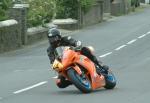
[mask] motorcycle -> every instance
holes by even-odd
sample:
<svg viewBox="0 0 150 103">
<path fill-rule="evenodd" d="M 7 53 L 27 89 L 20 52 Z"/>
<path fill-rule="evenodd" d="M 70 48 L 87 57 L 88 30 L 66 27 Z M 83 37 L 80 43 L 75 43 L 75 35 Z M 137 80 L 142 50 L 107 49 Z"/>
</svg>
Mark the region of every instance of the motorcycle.
<svg viewBox="0 0 150 103">
<path fill-rule="evenodd" d="M 106 76 L 97 74 L 96 70 L 96 66 L 95 65 L 90 59 L 85 56 L 81 54 L 79 50 L 76 50 L 76 48 L 66 47 L 65 47 L 61 56 L 57 57 L 52 65 L 52 68 L 60 75 L 64 76 L 66 78 L 82 92 L 85 93 L 90 93 L 92 91 L 103 87 L 107 89 L 113 89 L 116 85 L 116 79 L 114 75 L 110 69 L 108 71 L 108 75 Z"/>
</svg>

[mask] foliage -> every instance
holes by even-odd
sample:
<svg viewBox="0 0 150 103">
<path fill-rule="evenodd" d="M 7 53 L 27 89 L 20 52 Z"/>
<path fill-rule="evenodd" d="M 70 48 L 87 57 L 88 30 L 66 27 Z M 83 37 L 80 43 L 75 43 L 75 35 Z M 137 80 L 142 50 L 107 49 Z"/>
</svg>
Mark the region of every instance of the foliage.
<svg viewBox="0 0 150 103">
<path fill-rule="evenodd" d="M 4 20 L 8 18 L 7 15 L 8 10 L 12 3 L 12 0 L 0 0 L 0 21 Z"/>
<path fill-rule="evenodd" d="M 140 0 L 131 0 L 131 6 L 135 6 L 136 7 L 140 6 Z"/>
<path fill-rule="evenodd" d="M 84 12 L 86 12 L 90 9 L 94 2 L 94 0 L 15 0 L 15 2 L 20 3 L 24 3 L 24 2 L 29 4 L 30 6 L 28 10 L 28 14 L 27 19 L 28 25 L 29 27 L 34 26 L 36 26 L 42 24 L 43 21 L 50 22 L 52 19 L 57 18 L 72 18 L 77 19 L 78 17 L 78 8 L 81 7 Z M 0 0 L 0 20 L 3 20 L 7 18 L 6 15 L 8 9 L 12 3 L 12 0 Z"/>
<path fill-rule="evenodd" d="M 54 8 L 55 4 L 55 0 L 43 0 L 45 1 L 41 0 L 27 0 L 26 2 L 30 4 L 30 7 L 28 13 L 28 23 L 31 23 L 27 26 L 36 26 L 42 24 L 43 21 L 50 22 L 53 17 L 54 13 L 55 9 L 54 11 L 55 7 Z"/>
<path fill-rule="evenodd" d="M 95 0 L 56 0 L 57 11 L 56 12 L 57 16 L 56 14 L 56 18 L 72 18 L 77 19 L 78 15 L 78 8 L 81 7 L 81 8 L 85 13 L 88 12 L 88 11 L 92 6 Z"/>
<path fill-rule="evenodd" d="M 82 9 L 85 13 L 89 11 L 89 10 L 92 6 L 94 4 L 95 0 L 81 0 L 79 1 Z"/>
<path fill-rule="evenodd" d="M 76 0 L 56 0 L 56 8 L 57 6 L 56 14 L 56 18 L 77 18 L 77 17 L 78 13 L 77 15 L 78 11 L 78 1 Z"/>
<path fill-rule="evenodd" d="M 79 0 L 81 1 L 77 0 L 43 0 L 45 1 L 39 0 L 26 0 L 26 2 L 30 4 L 30 6 L 28 16 L 28 22 L 30 23 L 29 26 L 34 26 L 42 24 L 42 22 L 43 20 L 50 23 L 51 19 L 56 18 L 72 18 L 77 19 L 78 17 L 78 9 L 80 5 L 83 11 L 87 12 L 93 4 L 93 0 Z"/>
</svg>

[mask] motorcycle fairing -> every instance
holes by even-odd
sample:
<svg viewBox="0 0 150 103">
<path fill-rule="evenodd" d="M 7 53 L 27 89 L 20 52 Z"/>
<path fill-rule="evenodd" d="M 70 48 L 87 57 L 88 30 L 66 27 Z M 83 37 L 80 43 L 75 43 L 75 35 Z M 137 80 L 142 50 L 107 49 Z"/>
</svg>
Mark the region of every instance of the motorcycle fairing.
<svg viewBox="0 0 150 103">
<path fill-rule="evenodd" d="M 102 74 L 101 76 L 97 74 L 96 70 L 95 65 L 90 59 L 83 55 L 79 55 L 81 56 L 77 56 L 79 57 L 75 59 L 75 62 L 80 65 L 84 67 L 86 69 L 88 69 L 86 70 L 90 73 L 90 77 L 92 82 L 91 85 L 92 83 L 92 88 L 95 89 L 101 87 L 105 85 L 104 77 Z"/>
</svg>

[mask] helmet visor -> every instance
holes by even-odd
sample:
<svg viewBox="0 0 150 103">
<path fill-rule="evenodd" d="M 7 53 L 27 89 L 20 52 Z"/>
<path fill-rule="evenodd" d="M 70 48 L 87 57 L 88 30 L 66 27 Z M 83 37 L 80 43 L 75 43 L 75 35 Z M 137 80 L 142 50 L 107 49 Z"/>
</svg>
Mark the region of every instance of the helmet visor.
<svg viewBox="0 0 150 103">
<path fill-rule="evenodd" d="M 56 43 L 60 41 L 62 39 L 58 36 L 53 37 L 55 36 L 53 36 L 49 38 L 50 43 Z"/>
</svg>

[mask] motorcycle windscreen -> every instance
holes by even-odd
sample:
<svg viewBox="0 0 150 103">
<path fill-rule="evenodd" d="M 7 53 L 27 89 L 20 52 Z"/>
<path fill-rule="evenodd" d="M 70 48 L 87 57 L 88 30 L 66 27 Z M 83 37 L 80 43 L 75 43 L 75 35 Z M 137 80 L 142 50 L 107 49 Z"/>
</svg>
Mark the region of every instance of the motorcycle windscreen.
<svg viewBox="0 0 150 103">
<path fill-rule="evenodd" d="M 61 57 L 63 54 L 63 49 L 65 48 L 61 47 L 57 47 L 56 49 L 56 53 L 58 54 L 55 54 L 59 57 Z"/>
</svg>

